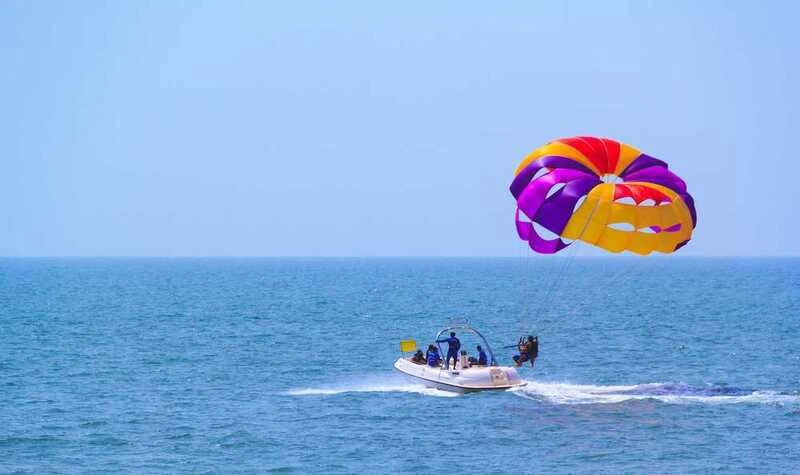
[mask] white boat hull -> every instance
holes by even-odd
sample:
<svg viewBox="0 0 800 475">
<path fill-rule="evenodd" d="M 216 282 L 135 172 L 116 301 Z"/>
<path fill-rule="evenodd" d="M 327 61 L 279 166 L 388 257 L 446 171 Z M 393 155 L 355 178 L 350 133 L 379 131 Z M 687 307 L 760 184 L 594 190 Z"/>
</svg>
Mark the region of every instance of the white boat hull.
<svg viewBox="0 0 800 475">
<path fill-rule="evenodd" d="M 406 358 L 399 358 L 394 364 L 395 368 L 413 381 L 421 383 L 429 387 L 451 392 L 464 393 L 489 390 L 504 390 L 527 384 L 519 376 L 515 368 L 499 366 L 474 366 L 464 369 L 447 370 L 440 367 L 433 367 L 414 363 Z"/>
</svg>

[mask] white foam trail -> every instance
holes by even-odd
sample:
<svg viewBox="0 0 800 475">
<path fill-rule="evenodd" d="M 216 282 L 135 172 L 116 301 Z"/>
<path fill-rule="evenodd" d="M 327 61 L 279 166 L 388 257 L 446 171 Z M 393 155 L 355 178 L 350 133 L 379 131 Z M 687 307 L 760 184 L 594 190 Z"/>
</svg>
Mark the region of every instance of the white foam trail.
<svg viewBox="0 0 800 475">
<path fill-rule="evenodd" d="M 366 384 L 347 387 L 315 388 L 300 388 L 287 391 L 286 394 L 292 396 L 320 396 L 335 395 L 349 393 L 388 393 L 393 392 L 414 393 L 428 396 L 443 397 L 451 397 L 458 396 L 459 394 L 440 390 L 433 388 L 428 388 L 421 385 L 408 384 L 386 385 L 377 384 L 373 385 Z"/>
<path fill-rule="evenodd" d="M 637 400 L 657 400 L 665 403 L 676 404 L 739 404 L 743 403 L 760 404 L 787 404 L 800 403 L 800 394 L 784 394 L 773 391 L 744 391 L 740 394 L 707 394 L 712 388 L 695 388 L 683 387 L 672 391 L 675 385 L 670 383 L 651 383 L 634 385 L 600 386 L 550 382 L 527 381 L 527 385 L 510 391 L 524 398 L 556 404 L 613 404 Z"/>
</svg>

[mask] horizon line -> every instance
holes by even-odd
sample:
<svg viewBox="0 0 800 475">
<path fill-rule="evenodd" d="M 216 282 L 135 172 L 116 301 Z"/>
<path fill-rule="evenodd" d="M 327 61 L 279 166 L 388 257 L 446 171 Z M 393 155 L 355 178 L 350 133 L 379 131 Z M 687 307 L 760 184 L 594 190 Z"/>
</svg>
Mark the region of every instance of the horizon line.
<svg viewBox="0 0 800 475">
<path fill-rule="evenodd" d="M 580 256 L 555 254 L 549 255 L 532 254 L 527 256 L 513 255 L 298 255 L 180 255 L 0 255 L 0 259 L 505 259 L 556 258 L 595 259 L 620 258 L 668 258 L 672 259 L 707 258 L 800 258 L 800 255 L 793 254 L 741 255 L 680 255 L 658 254 L 654 253 L 646 256 L 619 253 L 615 254 L 585 255 Z"/>
</svg>

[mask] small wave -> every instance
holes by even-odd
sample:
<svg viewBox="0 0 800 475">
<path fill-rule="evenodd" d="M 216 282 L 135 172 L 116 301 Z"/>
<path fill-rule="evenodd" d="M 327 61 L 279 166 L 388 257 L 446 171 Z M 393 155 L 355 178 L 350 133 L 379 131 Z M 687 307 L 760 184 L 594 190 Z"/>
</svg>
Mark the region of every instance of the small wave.
<svg viewBox="0 0 800 475">
<path fill-rule="evenodd" d="M 615 386 L 587 385 L 552 382 L 526 381 L 528 385 L 510 390 L 515 394 L 525 398 L 557 404 L 613 404 L 638 400 L 655 400 L 672 404 L 787 404 L 800 403 L 800 394 L 761 390 L 754 390 L 723 386 L 712 386 L 695 387 L 680 383 L 650 383 L 634 385 L 619 385 Z"/>
<path fill-rule="evenodd" d="M 457 396 L 459 394 L 440 390 L 433 388 L 428 388 L 421 385 L 408 384 L 386 385 L 368 385 L 362 385 L 346 386 L 326 388 L 300 388 L 287 391 L 286 394 L 292 396 L 324 396 L 351 393 L 387 393 L 396 392 L 421 394 L 426 396 L 449 397 Z"/>
</svg>

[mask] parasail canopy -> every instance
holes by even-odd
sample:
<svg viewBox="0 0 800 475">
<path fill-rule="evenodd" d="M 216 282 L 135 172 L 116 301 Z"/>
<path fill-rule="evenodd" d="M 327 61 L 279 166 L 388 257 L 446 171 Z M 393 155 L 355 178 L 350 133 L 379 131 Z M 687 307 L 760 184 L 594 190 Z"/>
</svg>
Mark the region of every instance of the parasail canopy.
<svg viewBox="0 0 800 475">
<path fill-rule="evenodd" d="M 684 181 L 669 170 L 667 164 L 628 145 L 610 139 L 583 136 L 559 139 L 549 143 L 529 154 L 517 168 L 510 190 L 517 203 L 515 220 L 518 234 L 536 252 L 550 254 L 560 251 L 577 239 L 612 252 L 628 251 L 643 255 L 653 252 L 672 253 L 690 241 L 696 222 L 695 206 Z"/>
</svg>

